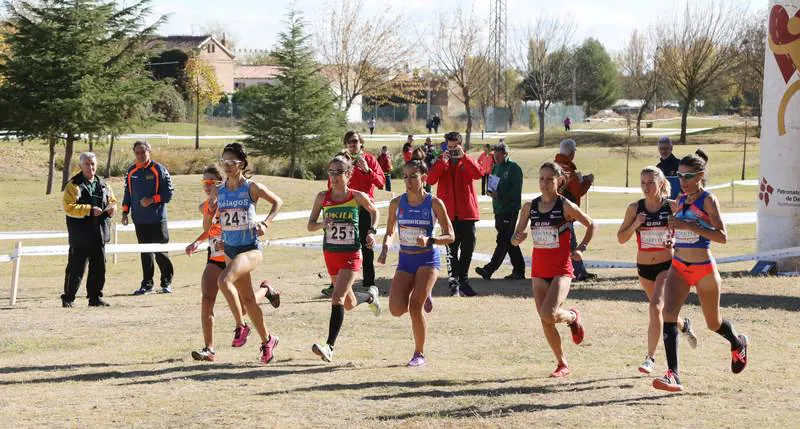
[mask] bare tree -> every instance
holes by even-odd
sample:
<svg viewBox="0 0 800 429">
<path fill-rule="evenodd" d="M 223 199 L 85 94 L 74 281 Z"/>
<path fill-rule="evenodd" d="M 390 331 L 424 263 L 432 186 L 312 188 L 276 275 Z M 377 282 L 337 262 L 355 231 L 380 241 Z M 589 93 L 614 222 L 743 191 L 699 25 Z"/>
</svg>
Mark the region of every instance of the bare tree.
<svg viewBox="0 0 800 429">
<path fill-rule="evenodd" d="M 405 19 L 403 15 L 386 9 L 376 16 L 364 16 L 362 0 L 337 0 L 334 6 L 323 15 L 328 17 L 323 26 L 323 30 L 318 32 L 316 40 L 321 62 L 327 71 L 326 75 L 338 89 L 339 107 L 347 111 L 356 98 L 361 95 L 382 94 L 393 91 L 397 87 L 396 83 L 402 78 L 413 53 L 411 43 L 403 37 Z"/>
<path fill-rule="evenodd" d="M 422 39 L 426 51 L 434 67 L 447 78 L 450 83 L 448 87 L 453 96 L 463 103 L 466 113 L 465 147 L 469 149 L 473 123 L 472 118 L 472 108 L 475 95 L 485 92 L 491 82 L 493 68 L 491 62 L 486 60 L 489 47 L 487 41 L 483 38 L 482 29 L 485 25 L 473 14 L 465 15 L 460 9 L 452 14 L 444 14 L 440 16 L 438 28 L 432 37 Z"/>
<path fill-rule="evenodd" d="M 682 13 L 666 19 L 657 28 L 657 42 L 660 48 L 659 74 L 681 99 L 682 103 L 681 133 L 680 138 L 681 143 L 686 143 L 687 117 L 690 109 L 698 98 L 712 85 L 719 82 L 721 77 L 732 71 L 736 66 L 735 56 L 738 50 L 739 33 L 741 29 L 736 23 L 740 22 L 744 12 L 736 2 L 716 0 L 709 2 L 687 4 Z"/>
<path fill-rule="evenodd" d="M 743 91 L 753 91 L 756 105 L 754 110 L 758 119 L 758 127 L 761 128 L 761 108 L 763 92 L 764 72 L 764 63 L 767 35 L 764 23 L 767 12 L 762 10 L 750 15 L 746 21 L 744 31 L 740 32 L 739 53 L 738 81 Z"/>
<path fill-rule="evenodd" d="M 210 35 L 225 45 L 227 49 L 234 50 L 238 44 L 238 38 L 232 30 L 225 24 L 219 21 L 210 21 L 202 26 L 200 30 L 202 34 Z"/>
<path fill-rule="evenodd" d="M 539 146 L 544 146 L 545 113 L 551 103 L 564 98 L 572 84 L 574 61 L 572 50 L 572 38 L 574 31 L 574 25 L 572 21 L 555 18 L 540 17 L 535 24 L 520 32 L 512 57 L 514 66 L 519 72 L 523 79 L 521 84 L 525 100 L 538 101 Z"/>
<path fill-rule="evenodd" d="M 639 109 L 636 119 L 636 126 L 637 136 L 641 136 L 641 120 L 647 107 L 654 102 L 659 86 L 659 80 L 657 69 L 658 46 L 654 44 L 652 39 L 634 30 L 628 44 L 623 52 L 618 57 L 617 61 L 620 71 L 628 82 L 633 96 L 644 101 Z"/>
</svg>

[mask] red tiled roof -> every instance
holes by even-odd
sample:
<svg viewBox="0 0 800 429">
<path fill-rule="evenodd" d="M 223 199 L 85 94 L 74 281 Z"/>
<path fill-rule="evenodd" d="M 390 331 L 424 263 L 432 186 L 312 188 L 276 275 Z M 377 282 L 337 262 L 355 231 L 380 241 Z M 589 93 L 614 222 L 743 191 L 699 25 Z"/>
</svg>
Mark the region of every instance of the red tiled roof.
<svg viewBox="0 0 800 429">
<path fill-rule="evenodd" d="M 280 67 L 276 66 L 262 65 L 237 65 L 234 70 L 234 79 L 272 79 L 278 77 L 281 72 Z"/>
</svg>

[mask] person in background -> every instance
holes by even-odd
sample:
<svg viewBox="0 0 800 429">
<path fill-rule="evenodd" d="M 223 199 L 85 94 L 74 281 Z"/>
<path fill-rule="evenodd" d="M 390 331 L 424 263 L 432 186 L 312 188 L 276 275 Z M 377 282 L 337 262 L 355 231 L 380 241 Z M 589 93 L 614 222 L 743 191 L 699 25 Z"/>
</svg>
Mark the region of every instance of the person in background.
<svg viewBox="0 0 800 429">
<path fill-rule="evenodd" d="M 494 156 L 496 163 L 491 174 L 500 180 L 493 189 L 487 190 L 487 194 L 491 197 L 495 221 L 496 237 L 496 247 L 489 263 L 482 267 L 476 267 L 475 271 L 485 280 L 490 280 L 492 275 L 501 265 L 508 253 L 513 267 L 512 273 L 504 278 L 508 280 L 525 280 L 525 262 L 519 247 L 512 244 L 521 204 L 521 199 L 523 180 L 523 173 L 518 164 L 509 158 L 506 143 L 500 143 L 494 147 Z"/>
<path fill-rule="evenodd" d="M 563 121 L 565 132 L 569 132 L 571 129 L 571 120 L 569 117 L 565 117 L 565 118 Z"/>
<path fill-rule="evenodd" d="M 403 144 L 402 149 L 402 153 L 403 159 L 406 163 L 411 160 L 413 152 L 413 146 L 411 142 L 407 142 Z"/>
<path fill-rule="evenodd" d="M 132 146 L 136 161 L 128 170 L 125 177 L 125 189 L 123 203 L 122 225 L 127 225 L 129 221 L 129 212 L 134 224 L 138 243 L 158 243 L 165 244 L 169 242 L 169 234 L 167 222 L 167 206 L 173 195 L 174 190 L 170 174 L 165 167 L 151 159 L 151 147 L 148 142 L 138 141 Z M 167 252 L 142 252 L 141 257 L 143 276 L 140 288 L 133 292 L 133 296 L 153 293 L 154 261 L 158 264 L 161 275 L 160 285 L 163 293 L 172 293 L 171 285 L 174 269 Z"/>
<path fill-rule="evenodd" d="M 88 262 L 89 271 L 86 287 L 90 307 L 107 307 L 111 305 L 102 299 L 105 280 L 105 244 L 109 242 L 111 237 L 110 221 L 116 210 L 116 199 L 110 186 L 96 175 L 97 162 L 96 155 L 91 152 L 85 152 L 80 155 L 80 164 L 81 172 L 71 178 L 65 188 L 62 201 L 66 219 L 69 241 L 68 260 L 64 285 L 64 293 L 61 298 L 63 308 L 72 308 L 74 301 Z"/>
<path fill-rule="evenodd" d="M 368 127 L 370 132 L 370 136 L 374 134 L 374 130 L 376 126 L 376 120 L 374 116 L 372 116 L 371 119 L 368 120 Z"/>
<path fill-rule="evenodd" d="M 386 145 L 381 148 L 381 152 L 377 159 L 378 163 L 383 171 L 385 180 L 384 190 L 388 192 L 392 192 L 391 185 L 391 176 L 393 169 L 391 156 Z"/>
<path fill-rule="evenodd" d="M 486 195 L 486 190 L 488 178 L 491 173 L 495 163 L 491 145 L 487 143 L 483 146 L 483 151 L 478 159 L 478 164 L 480 165 L 482 174 L 481 181 L 481 195 Z"/>
<path fill-rule="evenodd" d="M 430 171 L 427 180 L 428 185 L 437 184 L 437 197 L 444 202 L 455 232 L 455 241 L 447 247 L 447 257 L 450 291 L 452 296 L 475 296 L 476 293 L 469 284 L 467 278 L 475 245 L 476 222 L 480 219 L 477 199 L 473 184 L 473 180 L 477 180 L 483 175 L 477 162 L 464 152 L 460 133 L 454 131 L 446 134 L 445 139 L 448 144 L 448 151 L 443 153 Z"/>
<path fill-rule="evenodd" d="M 563 170 L 566 180 L 564 187 L 563 194 L 565 197 L 579 207 L 581 198 L 586 194 L 593 183 L 594 179 L 594 174 L 583 175 L 578 171 L 576 165 L 573 161 L 577 150 L 575 141 L 571 139 L 561 141 L 559 154 L 556 155 L 555 161 Z M 582 260 L 582 253 L 571 259 L 574 266 L 575 282 L 596 278 L 596 275 L 588 273 Z M 577 245 L 577 240 L 573 224 L 569 222 L 570 228 L 573 228 L 571 235 L 571 244 L 574 250 Z"/>
<path fill-rule="evenodd" d="M 434 116 L 432 120 L 434 131 L 434 133 L 438 133 L 438 130 L 441 125 L 441 119 L 438 114 L 434 114 Z"/>
<path fill-rule="evenodd" d="M 428 118 L 426 121 L 426 126 L 427 132 L 430 134 L 432 132 L 433 128 L 433 121 L 432 117 L 428 117 Z"/>
<path fill-rule="evenodd" d="M 671 141 L 668 137 L 664 136 L 658 140 L 659 162 L 656 166 L 659 168 L 670 183 L 671 187 L 670 199 L 676 199 L 680 192 L 680 184 L 677 176 L 677 172 L 679 167 L 679 159 L 673 155 L 673 145 Z"/>
</svg>

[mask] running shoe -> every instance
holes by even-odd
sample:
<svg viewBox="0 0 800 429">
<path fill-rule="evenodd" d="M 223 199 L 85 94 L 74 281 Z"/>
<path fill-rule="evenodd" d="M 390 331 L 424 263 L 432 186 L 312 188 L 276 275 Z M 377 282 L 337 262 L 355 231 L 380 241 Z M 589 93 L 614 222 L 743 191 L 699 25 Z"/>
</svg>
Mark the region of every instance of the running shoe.
<svg viewBox="0 0 800 429">
<path fill-rule="evenodd" d="M 251 331 L 250 327 L 245 323 L 242 327 L 237 326 L 234 333 L 234 337 L 232 343 L 232 347 L 241 347 L 246 344 Z"/>
<path fill-rule="evenodd" d="M 321 294 L 326 297 L 330 297 L 332 296 L 334 289 L 334 287 L 331 283 L 328 287 L 324 288 L 321 290 Z"/>
<path fill-rule="evenodd" d="M 172 286 L 167 285 L 162 287 L 162 293 L 167 294 L 171 294 L 173 291 L 171 287 Z"/>
<path fill-rule="evenodd" d="M 691 320 L 687 317 L 688 318 L 684 318 L 684 327 L 682 331 L 681 331 L 684 335 L 691 348 L 694 349 L 697 347 L 697 343 L 698 341 L 695 333 L 692 328 Z"/>
<path fill-rule="evenodd" d="M 549 377 L 554 378 L 560 378 L 569 375 L 571 372 L 567 364 L 563 364 L 559 363 L 557 367 L 549 376 Z"/>
<path fill-rule="evenodd" d="M 450 296 L 453 297 L 458 297 L 462 296 L 460 290 L 460 288 L 458 284 L 451 284 L 450 287 Z"/>
<path fill-rule="evenodd" d="M 74 306 L 74 301 L 67 301 L 62 299 L 62 308 L 73 308 Z"/>
<path fill-rule="evenodd" d="M 368 293 L 371 297 L 372 301 L 368 304 L 370 309 L 377 318 L 381 314 L 381 306 L 379 300 L 379 289 L 375 286 L 371 286 L 368 291 Z"/>
<path fill-rule="evenodd" d="M 100 298 L 96 298 L 96 299 L 89 300 L 88 306 L 92 307 L 109 307 L 112 305 Z"/>
<path fill-rule="evenodd" d="M 745 368 L 747 364 L 748 360 L 747 352 L 748 342 L 748 337 L 744 335 L 739 335 L 738 337 L 742 345 L 737 349 L 732 351 L 731 369 L 734 374 L 741 373 Z"/>
<path fill-rule="evenodd" d="M 580 312 L 577 309 L 573 308 L 568 311 L 573 312 L 576 317 L 574 321 L 567 326 L 571 329 L 572 338 L 573 342 L 577 345 L 581 344 L 584 338 L 585 332 Z"/>
<path fill-rule="evenodd" d="M 431 313 L 433 309 L 433 305 L 432 298 L 430 295 L 426 298 L 423 308 L 426 313 Z"/>
<path fill-rule="evenodd" d="M 262 363 L 266 364 L 272 361 L 274 357 L 274 349 L 277 347 L 279 340 L 278 336 L 271 334 L 267 342 L 261 344 L 260 349 L 261 356 L 260 359 Z"/>
<path fill-rule="evenodd" d="M 150 287 L 145 287 L 143 286 L 138 289 L 131 294 L 135 296 L 150 294 L 154 293 L 152 286 Z"/>
<path fill-rule="evenodd" d="M 334 354 L 333 348 L 328 344 L 321 344 L 315 343 L 312 347 L 312 352 L 321 358 L 324 362 L 332 362 Z"/>
<path fill-rule="evenodd" d="M 465 278 L 464 280 L 460 281 L 459 284 L 459 289 L 462 296 L 469 297 L 473 297 L 477 295 L 477 294 Z"/>
<path fill-rule="evenodd" d="M 475 272 L 479 275 L 485 280 L 489 281 L 491 278 L 492 273 L 491 273 L 484 267 L 475 267 Z"/>
<path fill-rule="evenodd" d="M 278 308 L 280 305 L 280 292 L 270 286 L 268 280 L 263 280 L 260 285 L 261 288 L 266 288 L 267 292 L 265 296 L 270 303 L 273 308 Z"/>
<path fill-rule="evenodd" d="M 417 352 L 415 352 L 411 360 L 407 363 L 407 367 L 411 368 L 424 366 L 426 362 L 424 357 L 421 353 Z"/>
<path fill-rule="evenodd" d="M 664 376 L 654 379 L 652 384 L 655 389 L 671 392 L 679 392 L 683 391 L 683 386 L 681 385 L 677 375 L 672 370 L 668 370 Z"/>
<path fill-rule="evenodd" d="M 207 347 L 205 347 L 198 351 L 192 351 L 191 355 L 192 355 L 193 359 L 199 361 L 208 361 L 212 362 L 216 360 L 215 352 Z"/>
<path fill-rule="evenodd" d="M 643 363 L 639 366 L 639 372 L 645 374 L 650 374 L 655 369 L 655 365 L 654 358 L 649 356 L 647 356 Z"/>
<path fill-rule="evenodd" d="M 519 280 L 525 280 L 525 274 L 523 273 L 513 273 L 512 271 L 512 273 L 504 277 L 505 280 L 510 280 L 514 281 Z"/>
</svg>

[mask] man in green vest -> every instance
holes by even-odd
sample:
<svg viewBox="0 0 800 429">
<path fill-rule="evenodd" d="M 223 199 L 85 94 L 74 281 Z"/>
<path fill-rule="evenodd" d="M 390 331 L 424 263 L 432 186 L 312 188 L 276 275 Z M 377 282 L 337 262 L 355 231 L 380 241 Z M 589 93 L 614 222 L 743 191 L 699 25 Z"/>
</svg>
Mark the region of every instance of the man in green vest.
<svg viewBox="0 0 800 429">
<path fill-rule="evenodd" d="M 506 143 L 500 143 L 494 147 L 495 164 L 487 184 L 487 195 L 491 197 L 495 219 L 495 228 L 497 232 L 496 246 L 490 262 L 482 267 L 476 267 L 476 271 L 484 280 L 489 280 L 494 272 L 499 268 L 508 253 L 513 267 L 512 273 L 504 278 L 510 280 L 525 280 L 525 263 L 520 248 L 510 244 L 517 224 L 518 214 L 521 207 L 521 200 L 523 177 L 522 171 L 518 164 L 509 158 Z"/>
</svg>

